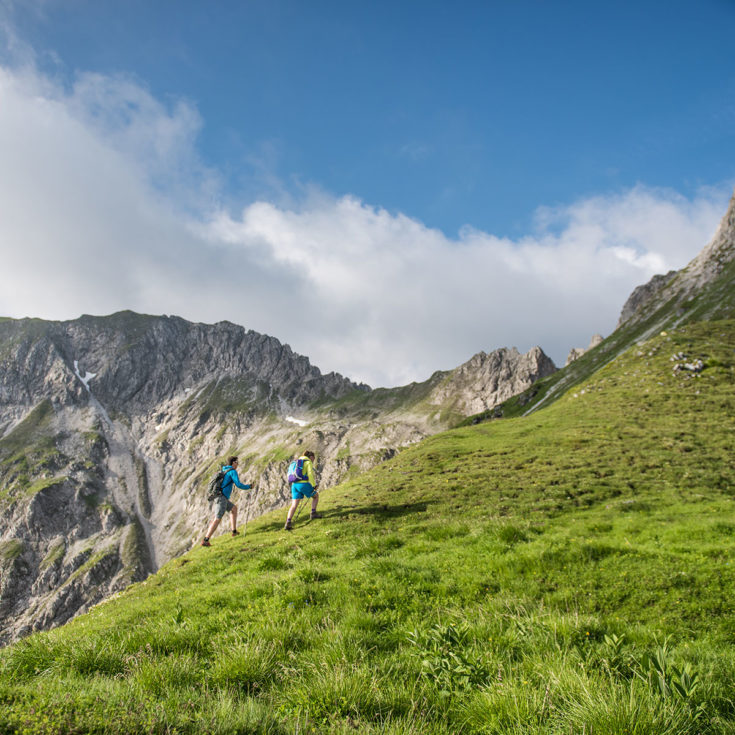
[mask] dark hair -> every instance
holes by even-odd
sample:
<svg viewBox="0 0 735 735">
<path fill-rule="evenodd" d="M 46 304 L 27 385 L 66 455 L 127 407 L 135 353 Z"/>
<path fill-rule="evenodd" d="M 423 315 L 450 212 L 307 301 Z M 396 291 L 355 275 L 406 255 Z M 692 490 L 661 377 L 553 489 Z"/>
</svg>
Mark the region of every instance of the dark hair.
<svg viewBox="0 0 735 735">
<path fill-rule="evenodd" d="M 236 456 L 230 456 L 228 460 L 228 465 L 231 466 L 236 462 L 238 461 L 238 457 Z"/>
<path fill-rule="evenodd" d="M 313 451 L 309 450 L 304 452 L 304 456 L 308 457 L 312 460 L 316 459 L 315 458 L 315 454 Z"/>
</svg>

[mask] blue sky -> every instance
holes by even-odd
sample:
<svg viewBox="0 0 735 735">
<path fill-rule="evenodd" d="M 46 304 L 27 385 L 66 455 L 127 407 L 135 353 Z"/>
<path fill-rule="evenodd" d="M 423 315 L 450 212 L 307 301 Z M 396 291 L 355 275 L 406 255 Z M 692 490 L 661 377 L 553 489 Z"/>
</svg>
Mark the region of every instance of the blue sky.
<svg viewBox="0 0 735 735">
<path fill-rule="evenodd" d="M 226 2 L 78 0 L 46 3 L 17 12 L 20 30 L 38 48 L 50 54 L 45 63 L 53 72 L 71 76 L 79 70 L 132 74 L 157 97 L 190 99 L 205 119 L 197 145 L 205 160 L 226 176 L 225 194 L 235 199 L 274 195 L 272 177 L 291 192 L 310 181 L 337 195 L 348 193 L 393 211 L 401 211 L 451 235 L 467 224 L 508 236 L 527 230 L 536 206 L 570 202 L 578 197 L 636 185 L 667 186 L 689 196 L 701 185 L 717 185 L 732 178 L 735 147 L 735 2 L 723 0 L 660 2 L 376 2 Z"/>
<path fill-rule="evenodd" d="M 126 246 L 131 256 L 122 286 L 98 293 L 30 302 L 7 289 L 0 306 L 5 314 L 64 318 L 121 307 L 172 313 L 202 321 L 225 318 L 285 340 L 321 367 L 382 385 L 427 377 L 434 369 L 454 367 L 478 351 L 513 344 L 524 350 L 539 342 L 557 362 L 596 332 L 609 333 L 630 290 L 662 268 L 682 267 L 711 237 L 735 183 L 735 1 L 609 2 L 244 2 L 53 0 L 22 2 L 0 0 L 0 62 L 4 71 L 8 156 L 23 170 L 58 181 L 66 197 L 77 191 L 80 210 L 58 208 L 53 187 L 6 192 L 5 204 L 28 214 L 0 236 L 0 247 L 79 248 L 70 223 L 68 239 L 58 238 L 71 214 L 88 247 L 114 263 Z M 232 278 L 249 293 L 247 308 L 235 296 L 214 306 L 196 295 L 195 273 L 207 264 L 241 274 Z M 159 233 L 138 260 L 118 227 L 143 200 L 146 213 L 128 234 L 138 242 Z M 145 281 L 156 265 L 188 285 L 188 298 Z M 40 121 L 10 152 L 12 108 Z M 101 182 L 112 194 L 92 211 L 81 206 L 89 186 L 99 198 Z M 46 98 L 60 124 L 49 130 L 34 103 Z M 74 148 L 90 168 L 86 176 L 61 154 Z M 308 288 L 290 288 L 290 269 L 307 271 Z M 24 163 L 24 145 L 29 156 L 49 145 L 46 162 Z M 459 296 L 486 283 L 487 293 L 463 303 Z M 311 335 L 305 339 L 294 315 L 309 317 Z M 120 233 L 118 239 L 92 236 L 108 227 Z M 185 220 L 185 235 L 169 229 L 173 219 Z M 36 230 L 42 210 L 51 222 L 47 231 Z M 112 274 L 100 266 L 90 277 L 102 280 Z M 393 333 L 400 322 L 414 339 Z M 488 269 L 476 283 L 471 269 Z"/>
</svg>

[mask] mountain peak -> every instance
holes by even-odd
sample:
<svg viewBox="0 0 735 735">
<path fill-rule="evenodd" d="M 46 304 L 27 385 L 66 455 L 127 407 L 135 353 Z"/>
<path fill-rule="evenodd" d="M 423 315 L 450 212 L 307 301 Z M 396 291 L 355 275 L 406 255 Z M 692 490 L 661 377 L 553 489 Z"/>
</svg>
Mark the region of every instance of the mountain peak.
<svg viewBox="0 0 735 735">
<path fill-rule="evenodd" d="M 666 274 L 655 275 L 649 282 L 638 287 L 633 291 L 623 307 L 617 326 L 642 321 L 670 300 L 681 311 L 683 303 L 697 294 L 702 288 L 715 281 L 723 272 L 727 266 L 735 260 L 735 192 L 713 238 L 687 266 L 679 271 L 670 271 Z"/>
</svg>

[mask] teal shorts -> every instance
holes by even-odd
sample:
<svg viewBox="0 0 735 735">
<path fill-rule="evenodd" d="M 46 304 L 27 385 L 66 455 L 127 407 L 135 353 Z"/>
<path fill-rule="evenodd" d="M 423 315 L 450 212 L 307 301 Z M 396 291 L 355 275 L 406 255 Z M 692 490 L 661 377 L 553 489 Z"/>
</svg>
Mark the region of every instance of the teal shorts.
<svg viewBox="0 0 735 735">
<path fill-rule="evenodd" d="M 293 499 L 312 498 L 316 491 L 315 489 L 309 482 L 298 482 L 291 485 L 291 493 Z"/>
</svg>

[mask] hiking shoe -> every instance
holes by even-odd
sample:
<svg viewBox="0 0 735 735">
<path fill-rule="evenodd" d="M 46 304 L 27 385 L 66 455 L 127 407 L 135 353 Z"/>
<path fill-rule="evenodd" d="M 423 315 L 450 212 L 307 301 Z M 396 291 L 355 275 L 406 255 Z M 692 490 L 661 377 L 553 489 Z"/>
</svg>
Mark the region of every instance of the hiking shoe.
<svg viewBox="0 0 735 735">
<path fill-rule="evenodd" d="M 292 522 L 289 520 L 287 520 L 284 526 L 284 530 L 288 531 L 292 530 Z"/>
<path fill-rule="evenodd" d="M 231 533 L 231 534 L 233 537 L 239 535 L 239 531 L 237 530 L 233 530 Z"/>
<path fill-rule="evenodd" d="M 318 519 L 322 518 L 322 514 L 317 512 L 313 512 L 310 514 L 310 518 L 311 520 Z"/>
<path fill-rule="evenodd" d="M 212 546 L 211 545 L 210 541 L 206 539 L 205 539 L 201 541 L 201 546 L 208 547 Z"/>
</svg>

